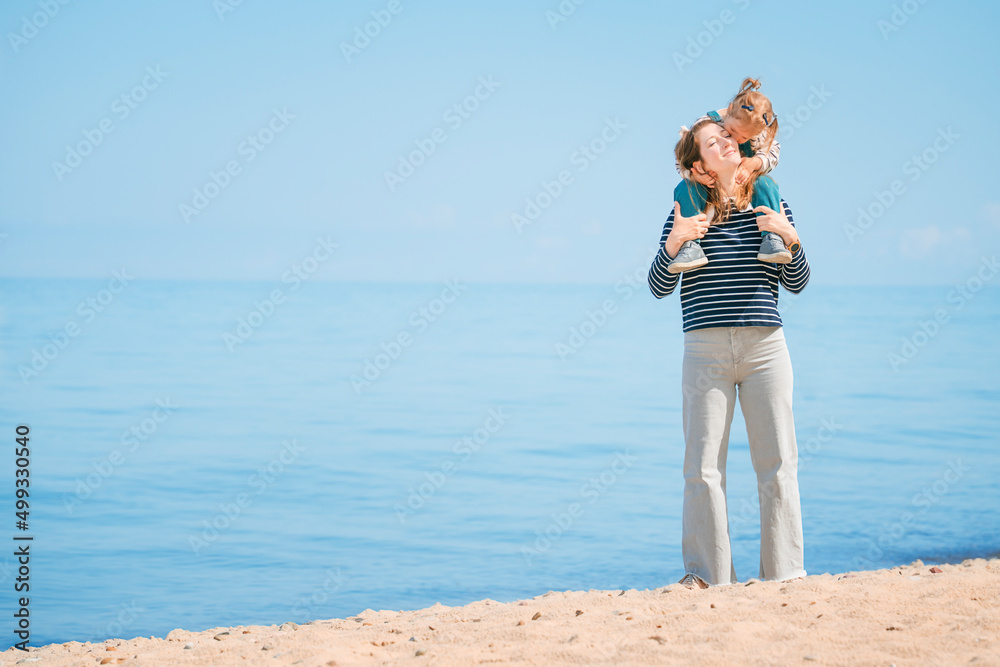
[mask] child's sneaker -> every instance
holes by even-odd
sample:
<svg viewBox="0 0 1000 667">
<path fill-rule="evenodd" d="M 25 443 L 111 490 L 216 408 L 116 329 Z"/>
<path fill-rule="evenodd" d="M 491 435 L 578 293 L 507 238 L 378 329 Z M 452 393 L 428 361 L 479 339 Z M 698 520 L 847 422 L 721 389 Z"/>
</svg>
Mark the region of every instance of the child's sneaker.
<svg viewBox="0 0 1000 667">
<path fill-rule="evenodd" d="M 683 243 L 674 259 L 668 265 L 667 269 L 669 273 L 674 274 L 701 267 L 708 263 L 708 259 L 698 242 L 694 240 L 690 240 Z"/>
<path fill-rule="evenodd" d="M 757 258 L 760 261 L 770 263 L 785 264 L 792 261 L 792 254 L 786 248 L 782 239 L 777 233 L 769 232 L 763 236 L 759 251 Z"/>
</svg>

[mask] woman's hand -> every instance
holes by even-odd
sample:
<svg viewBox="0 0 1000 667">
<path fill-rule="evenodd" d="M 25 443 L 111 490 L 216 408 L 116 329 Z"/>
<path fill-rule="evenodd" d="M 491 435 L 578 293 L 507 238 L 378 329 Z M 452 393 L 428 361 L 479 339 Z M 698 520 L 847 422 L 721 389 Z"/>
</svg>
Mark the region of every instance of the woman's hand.
<svg viewBox="0 0 1000 667">
<path fill-rule="evenodd" d="M 736 172 L 736 184 L 744 184 L 752 175 L 755 172 L 763 169 L 763 161 L 758 157 L 745 157 L 741 158 L 741 162 Z"/>
<path fill-rule="evenodd" d="M 794 243 L 799 242 L 799 238 L 796 230 L 787 219 L 783 212 L 777 212 L 766 206 L 758 206 L 752 210 L 758 214 L 757 219 L 758 228 L 763 232 L 773 232 L 780 235 L 786 247 L 790 247 Z"/>
<path fill-rule="evenodd" d="M 692 179 L 709 189 L 714 188 L 716 181 L 716 174 L 710 171 L 706 171 L 699 165 L 697 164 L 692 166 L 690 171 Z"/>
<path fill-rule="evenodd" d="M 680 203 L 675 201 L 673 226 L 665 242 L 665 250 L 670 257 L 676 257 L 677 253 L 685 241 L 703 238 L 709 227 L 706 214 L 702 213 L 692 217 L 682 217 L 680 211 Z"/>
</svg>

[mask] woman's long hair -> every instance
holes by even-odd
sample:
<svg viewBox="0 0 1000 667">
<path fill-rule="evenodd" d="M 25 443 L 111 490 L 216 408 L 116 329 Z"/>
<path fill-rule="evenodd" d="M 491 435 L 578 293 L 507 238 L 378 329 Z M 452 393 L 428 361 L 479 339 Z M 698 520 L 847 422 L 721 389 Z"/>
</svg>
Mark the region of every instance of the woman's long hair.
<svg viewBox="0 0 1000 667">
<path fill-rule="evenodd" d="M 684 170 L 691 170 L 695 162 L 702 161 L 700 149 L 695 137 L 700 129 L 715 122 L 706 118 L 695 123 L 693 127 L 683 133 L 675 148 L 675 156 L 678 162 Z M 724 222 L 729 218 L 730 207 L 727 197 L 724 202 L 724 195 L 718 187 L 708 189 L 708 195 L 706 207 L 713 206 L 715 210 L 715 217 L 714 222 Z M 749 206 L 754 190 L 755 177 L 742 184 L 736 186 L 736 191 L 733 195 L 738 210 L 743 210 Z"/>
</svg>

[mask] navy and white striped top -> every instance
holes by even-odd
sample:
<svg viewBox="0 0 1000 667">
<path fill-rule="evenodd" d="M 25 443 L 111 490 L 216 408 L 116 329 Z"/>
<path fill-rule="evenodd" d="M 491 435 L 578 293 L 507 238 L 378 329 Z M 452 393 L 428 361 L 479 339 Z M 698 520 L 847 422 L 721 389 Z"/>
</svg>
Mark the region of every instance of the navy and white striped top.
<svg viewBox="0 0 1000 667">
<path fill-rule="evenodd" d="M 648 282 L 653 295 L 660 299 L 673 292 L 679 279 L 684 331 L 715 327 L 756 326 L 781 326 L 782 322 L 777 308 L 779 283 L 793 293 L 801 292 L 810 277 L 809 265 L 802 247 L 795 253 L 791 262 L 784 265 L 760 262 L 756 258 L 762 238 L 753 210 L 733 212 L 725 223 L 711 225 L 700 243 L 709 261 L 707 265 L 679 274 L 669 274 L 666 269 L 670 259 L 665 250 L 665 242 L 673 226 L 674 212 L 669 214 L 660 239 L 659 250 L 649 271 Z M 792 212 L 783 198 L 781 202 L 787 219 L 794 224 Z"/>
</svg>

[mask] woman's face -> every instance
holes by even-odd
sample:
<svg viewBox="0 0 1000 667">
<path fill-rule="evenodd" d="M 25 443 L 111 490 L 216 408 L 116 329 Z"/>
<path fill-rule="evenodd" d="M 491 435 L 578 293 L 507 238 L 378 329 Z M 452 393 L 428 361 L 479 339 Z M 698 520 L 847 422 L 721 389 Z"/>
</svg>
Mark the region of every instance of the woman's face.
<svg viewBox="0 0 1000 667">
<path fill-rule="evenodd" d="M 699 129 L 696 138 L 700 151 L 702 166 L 707 171 L 721 173 L 730 171 L 740 164 L 741 159 L 736 142 L 725 128 L 715 123 L 709 123 Z"/>
</svg>

